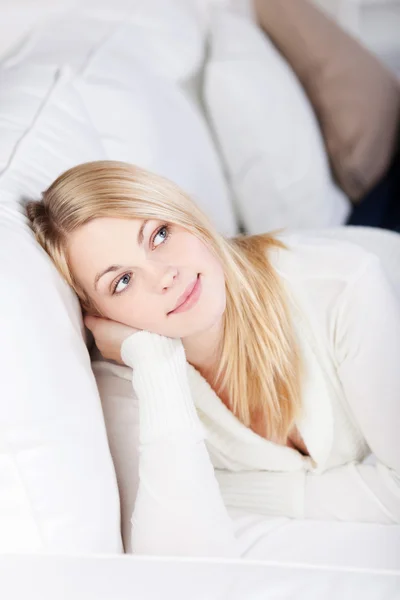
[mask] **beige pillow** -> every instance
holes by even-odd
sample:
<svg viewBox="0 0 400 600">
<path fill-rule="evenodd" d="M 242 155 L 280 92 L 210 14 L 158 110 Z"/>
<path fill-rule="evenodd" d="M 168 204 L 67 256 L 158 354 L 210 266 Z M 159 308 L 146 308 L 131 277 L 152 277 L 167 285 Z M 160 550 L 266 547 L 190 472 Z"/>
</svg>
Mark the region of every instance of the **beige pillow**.
<svg viewBox="0 0 400 600">
<path fill-rule="evenodd" d="M 311 3 L 306 0 L 254 0 L 254 7 L 259 24 L 284 56 L 301 81 L 313 105 L 318 117 L 333 170 L 339 184 L 348 196 L 355 201 L 363 197 L 383 175 L 389 166 L 393 154 L 400 121 L 400 84 L 378 59 Z"/>
</svg>

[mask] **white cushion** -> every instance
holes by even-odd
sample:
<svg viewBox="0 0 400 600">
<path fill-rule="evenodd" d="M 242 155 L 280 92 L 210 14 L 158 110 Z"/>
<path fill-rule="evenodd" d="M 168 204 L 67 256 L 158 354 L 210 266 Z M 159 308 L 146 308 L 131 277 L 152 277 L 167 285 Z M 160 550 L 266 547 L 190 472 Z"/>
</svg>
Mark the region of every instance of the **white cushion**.
<svg viewBox="0 0 400 600">
<path fill-rule="evenodd" d="M 38 64 L 67 64 L 77 69 L 84 69 L 93 63 L 106 65 L 111 59 L 116 65 L 116 73 L 108 72 L 111 77 L 129 68 L 133 62 L 138 62 L 146 68 L 175 82 L 183 82 L 193 76 L 202 66 L 205 49 L 204 29 L 197 23 L 195 12 L 190 5 L 172 0 L 83 0 L 62 0 L 65 4 L 63 13 L 49 10 L 47 19 L 43 18 L 30 29 L 26 40 L 5 59 L 5 64 L 10 65 L 25 59 Z"/>
<path fill-rule="evenodd" d="M 64 600 L 137 600 L 322 600 L 398 600 L 400 581 L 399 561 L 394 560 L 398 553 L 398 536 L 389 526 L 368 524 L 361 532 L 359 525 L 330 523 L 323 526 L 316 522 L 312 524 L 312 538 L 309 545 L 309 523 L 304 521 L 304 526 L 295 522 L 281 528 L 277 522 L 267 541 L 268 557 L 260 560 L 257 556 L 252 560 L 233 559 L 141 556 L 21 556 L 17 555 L 0 557 L 0 566 L 3 596 L 9 600 L 52 600 L 60 598 Z M 256 530 L 253 538 L 258 551 L 264 540 Z M 356 558 L 344 565 L 343 555 Z M 290 558 L 280 559 L 286 547 Z M 292 526 L 296 529 L 294 536 L 287 535 Z M 274 544 L 278 546 L 278 559 L 274 554 Z M 379 553 L 390 560 L 379 560 Z M 244 526 L 243 538 L 248 531 Z M 308 545 L 305 553 L 303 545 Z"/>
<path fill-rule="evenodd" d="M 75 4 L 77 0 L 33 0 L 14 0 L 11 2 L 8 0 L 0 0 L 0 60 L 8 56 L 9 53 L 14 53 L 15 49 L 21 44 L 32 29 L 51 15 L 62 13 L 66 7 Z"/>
<path fill-rule="evenodd" d="M 38 199 L 41 192 L 59 175 L 71 166 L 87 160 L 102 159 L 106 157 L 99 137 L 89 121 L 84 105 L 72 85 L 73 73 L 68 67 L 59 67 L 23 64 L 15 68 L 0 70 L 0 111 L 1 116 L 0 159 L 1 177 L 0 181 L 1 197 L 0 203 L 11 202 L 14 207 L 22 195 Z"/>
<path fill-rule="evenodd" d="M 350 209 L 349 203 L 341 191 L 333 184 L 320 131 L 312 109 L 303 89 L 289 66 L 262 31 L 250 20 L 224 10 L 216 11 L 212 25 L 210 58 L 205 69 L 204 98 L 229 174 L 241 220 L 249 233 L 258 233 L 281 227 L 322 227 L 340 225 L 345 221 Z"/>
<path fill-rule="evenodd" d="M 204 45 L 201 29 L 197 28 L 194 13 L 177 3 L 152 0 L 148 3 L 136 2 L 122 20 L 124 2 L 119 1 L 108 11 L 98 9 L 52 21 L 35 34 L 21 51 L 8 60 L 7 64 L 61 64 L 68 62 L 76 73 L 75 87 L 79 91 L 92 121 L 101 139 L 108 158 L 137 164 L 167 177 L 176 182 L 190 194 L 223 234 L 232 235 L 237 232 L 237 223 L 221 164 L 205 119 L 192 97 L 186 93 L 191 81 L 199 75 L 203 59 Z"/>
<path fill-rule="evenodd" d="M 77 299 L 34 238 L 19 204 L 24 197 L 37 198 L 56 176 L 75 164 L 105 157 L 101 144 L 70 81 L 68 70 L 49 67 L 20 68 L 0 72 L 0 327 L 1 335 L 0 358 L 0 552 L 34 552 L 45 550 L 56 552 L 121 552 L 119 497 L 97 389 L 84 339 L 80 308 Z"/>
<path fill-rule="evenodd" d="M 132 370 L 128 367 L 104 359 L 95 345 L 91 351 L 92 365 L 101 399 L 110 448 L 114 463 L 119 489 L 121 512 L 121 529 L 125 552 L 129 554 L 132 550 L 131 541 L 131 519 L 134 508 L 139 482 L 139 411 L 138 400 L 132 385 Z"/>
<path fill-rule="evenodd" d="M 76 85 L 94 124 L 101 137 L 108 158 L 137 164 L 169 178 L 186 190 L 208 216 L 219 231 L 226 235 L 234 235 L 238 230 L 228 188 L 225 182 L 217 154 L 202 116 L 187 99 L 179 88 L 157 78 L 150 72 L 146 73 L 141 67 L 132 65 L 130 82 L 126 86 L 118 88 L 99 81 L 95 82 L 87 75 L 84 79 L 77 80 Z"/>
</svg>

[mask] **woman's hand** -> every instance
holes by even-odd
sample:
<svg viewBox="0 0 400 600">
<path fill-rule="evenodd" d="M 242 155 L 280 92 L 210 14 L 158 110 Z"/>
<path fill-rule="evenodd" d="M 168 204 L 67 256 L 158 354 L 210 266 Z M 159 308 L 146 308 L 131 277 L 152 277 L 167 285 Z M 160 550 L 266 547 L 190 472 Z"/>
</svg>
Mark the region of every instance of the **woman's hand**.
<svg viewBox="0 0 400 600">
<path fill-rule="evenodd" d="M 87 314 L 84 318 L 84 325 L 92 332 L 97 347 L 104 358 L 112 360 L 124 365 L 121 355 L 121 347 L 124 340 L 134 333 L 140 331 L 134 328 L 115 321 L 104 318 L 96 317 Z"/>
</svg>

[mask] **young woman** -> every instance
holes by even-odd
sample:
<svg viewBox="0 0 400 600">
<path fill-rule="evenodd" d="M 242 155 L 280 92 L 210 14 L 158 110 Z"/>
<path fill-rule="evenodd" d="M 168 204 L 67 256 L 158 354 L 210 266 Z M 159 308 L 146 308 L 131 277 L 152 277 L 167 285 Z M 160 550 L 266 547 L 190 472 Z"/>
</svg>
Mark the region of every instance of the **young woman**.
<svg viewBox="0 0 400 600">
<path fill-rule="evenodd" d="M 140 482 L 132 523 L 132 552 L 161 554 L 240 555 L 227 507 L 241 507 L 258 513 L 303 518 L 400 523 L 400 306 L 380 267 L 377 257 L 355 245 L 297 234 L 263 235 L 224 239 L 183 191 L 167 180 L 138 167 L 119 162 L 105 161 L 82 164 L 62 174 L 43 195 L 42 202 L 30 202 L 25 209 L 36 237 L 80 299 L 87 324 L 103 357 L 130 366 L 140 411 Z M 375 465 L 361 463 L 371 450 L 378 459 Z"/>
</svg>

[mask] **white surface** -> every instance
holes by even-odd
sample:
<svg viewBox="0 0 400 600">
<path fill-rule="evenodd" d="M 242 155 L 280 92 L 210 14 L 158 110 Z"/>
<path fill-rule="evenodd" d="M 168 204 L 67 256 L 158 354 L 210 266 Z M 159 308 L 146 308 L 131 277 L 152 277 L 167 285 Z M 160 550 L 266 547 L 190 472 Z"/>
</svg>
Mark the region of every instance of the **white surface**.
<svg viewBox="0 0 400 600">
<path fill-rule="evenodd" d="M 33 552 L 46 548 L 55 552 L 121 552 L 119 501 L 114 471 L 108 447 L 100 401 L 82 334 L 82 323 L 77 299 L 61 278 L 26 226 L 17 204 L 20 195 L 36 198 L 54 177 L 77 162 L 97 159 L 104 156 L 99 139 L 87 119 L 79 98 L 70 83 L 68 72 L 49 67 L 0 72 L 0 334 L 0 551 Z"/>
<path fill-rule="evenodd" d="M 131 600 L 135 598 L 142 600 L 271 600 L 356 600 L 398 600 L 400 596 L 400 571 L 321 567 L 304 565 L 301 560 L 291 563 L 282 564 L 278 561 L 238 562 L 234 560 L 180 559 L 163 559 L 127 556 L 121 557 L 103 557 L 5 556 L 0 558 L 0 576 L 2 592 L 7 600 L 89 600 Z"/>
<path fill-rule="evenodd" d="M 285 518 L 267 518 L 261 515 L 247 513 L 240 509 L 231 509 L 229 512 L 234 524 L 235 531 L 241 545 L 247 549 L 244 559 L 255 559 L 275 561 L 285 564 L 300 562 L 310 566 L 341 568 L 356 568 L 368 570 L 379 569 L 400 571 L 400 525 L 387 525 L 330 521 L 296 520 Z"/>
<path fill-rule="evenodd" d="M 323 227 L 341 225 L 349 213 L 349 202 L 332 181 L 321 134 L 311 106 L 301 86 L 290 68 L 265 35 L 251 21 L 226 11 L 215 14 L 211 32 L 211 52 L 205 71 L 204 98 L 227 168 L 240 217 L 248 233 L 259 233 L 283 227 Z"/>
</svg>

